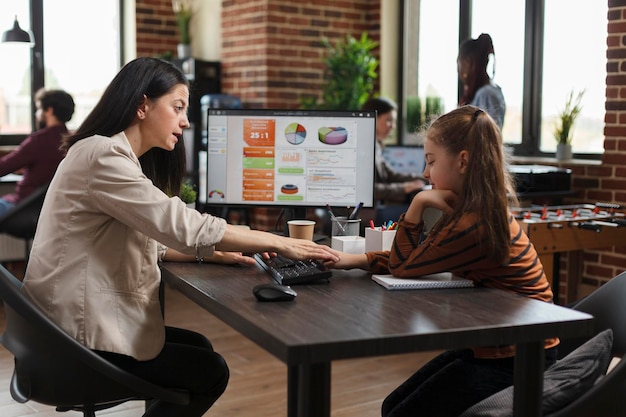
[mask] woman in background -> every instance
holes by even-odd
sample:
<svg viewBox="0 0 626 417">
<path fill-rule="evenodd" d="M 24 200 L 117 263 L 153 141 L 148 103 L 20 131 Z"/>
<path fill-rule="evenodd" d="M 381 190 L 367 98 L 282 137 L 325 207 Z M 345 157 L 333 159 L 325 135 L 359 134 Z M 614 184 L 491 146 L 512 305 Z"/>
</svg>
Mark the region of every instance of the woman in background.
<svg viewBox="0 0 626 417">
<path fill-rule="evenodd" d="M 483 33 L 476 39 L 467 39 L 461 43 L 457 60 L 458 74 L 463 86 L 463 93 L 459 101 L 459 106 L 470 104 L 478 107 L 489 113 L 501 130 L 503 125 L 506 108 L 505 100 L 501 88 L 493 80 L 495 73 L 495 54 L 492 39 L 488 34 Z M 493 72 L 490 78 L 487 70 L 487 66 L 492 55 L 494 60 Z"/>
<path fill-rule="evenodd" d="M 420 173 L 407 174 L 396 171 L 385 159 L 383 155 L 384 142 L 396 127 L 397 113 L 397 104 L 390 99 L 382 97 L 376 97 L 368 100 L 360 109 L 366 111 L 377 111 L 376 126 L 375 177 L 374 197 L 376 201 L 377 212 L 375 220 L 377 224 L 389 220 L 396 221 L 401 213 L 405 212 L 411 197 L 418 192 L 422 190 L 426 183 Z"/>
</svg>

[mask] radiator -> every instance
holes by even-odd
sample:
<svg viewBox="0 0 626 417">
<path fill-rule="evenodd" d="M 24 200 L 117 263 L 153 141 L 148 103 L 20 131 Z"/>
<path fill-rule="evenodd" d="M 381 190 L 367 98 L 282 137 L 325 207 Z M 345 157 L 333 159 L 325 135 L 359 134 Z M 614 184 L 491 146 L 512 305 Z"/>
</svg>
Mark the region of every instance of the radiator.
<svg viewBox="0 0 626 417">
<path fill-rule="evenodd" d="M 0 234 L 0 262 L 24 260 L 25 254 L 25 241 L 22 239 L 17 239 L 7 235 Z"/>
</svg>

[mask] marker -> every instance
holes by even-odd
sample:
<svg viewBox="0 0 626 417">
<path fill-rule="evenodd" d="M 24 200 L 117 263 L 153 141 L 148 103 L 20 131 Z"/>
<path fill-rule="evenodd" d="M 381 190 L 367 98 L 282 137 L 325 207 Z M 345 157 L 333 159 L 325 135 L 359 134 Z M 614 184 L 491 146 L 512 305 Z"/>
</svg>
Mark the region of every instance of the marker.
<svg viewBox="0 0 626 417">
<path fill-rule="evenodd" d="M 356 217 L 359 211 L 363 205 L 363 202 L 359 202 L 351 213 L 348 217 L 347 219 L 350 220 L 356 219 Z"/>
<path fill-rule="evenodd" d="M 372 229 L 374 230 L 375 229 L 375 225 L 372 219 L 370 219 L 369 224 L 371 228 Z"/>
<path fill-rule="evenodd" d="M 337 225 L 341 231 L 341 235 L 345 235 L 346 231 L 342 224 L 341 224 L 335 216 L 330 207 L 328 203 L 326 203 L 326 208 L 327 206 L 328 213 L 332 221 L 336 222 Z"/>
</svg>

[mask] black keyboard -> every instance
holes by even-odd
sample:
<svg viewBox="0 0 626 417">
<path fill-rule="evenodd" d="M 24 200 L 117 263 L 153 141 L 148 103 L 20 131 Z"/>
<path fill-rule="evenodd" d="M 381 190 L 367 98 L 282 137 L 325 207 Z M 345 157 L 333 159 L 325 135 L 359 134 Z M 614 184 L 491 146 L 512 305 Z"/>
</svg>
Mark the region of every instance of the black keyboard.
<svg viewBox="0 0 626 417">
<path fill-rule="evenodd" d="M 262 255 L 258 253 L 254 255 L 258 264 L 263 267 L 278 284 L 285 285 L 304 284 L 324 279 L 329 279 L 332 275 L 332 271 L 326 268 L 321 262 L 314 260 L 294 260 L 281 255 L 278 255 L 269 259 L 264 259 Z"/>
</svg>

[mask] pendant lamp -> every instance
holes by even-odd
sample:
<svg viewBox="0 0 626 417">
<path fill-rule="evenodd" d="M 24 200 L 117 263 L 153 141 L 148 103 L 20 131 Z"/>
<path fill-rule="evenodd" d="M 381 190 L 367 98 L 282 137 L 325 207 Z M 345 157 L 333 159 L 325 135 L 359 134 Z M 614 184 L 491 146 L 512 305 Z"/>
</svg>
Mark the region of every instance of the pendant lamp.
<svg viewBox="0 0 626 417">
<path fill-rule="evenodd" d="M 13 28 L 2 33 L 2 43 L 28 43 L 32 47 L 34 44 L 33 36 L 31 33 L 24 30 L 20 28 L 16 15 Z"/>
</svg>

